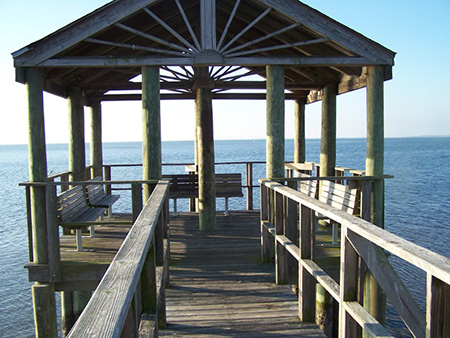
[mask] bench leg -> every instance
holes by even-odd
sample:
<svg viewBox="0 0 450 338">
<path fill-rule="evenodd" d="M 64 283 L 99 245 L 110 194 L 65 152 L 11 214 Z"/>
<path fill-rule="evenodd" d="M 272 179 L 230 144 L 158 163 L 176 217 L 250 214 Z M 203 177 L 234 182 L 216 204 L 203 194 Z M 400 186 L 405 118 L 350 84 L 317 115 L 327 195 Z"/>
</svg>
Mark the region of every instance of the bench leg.
<svg viewBox="0 0 450 338">
<path fill-rule="evenodd" d="M 338 224 L 336 222 L 332 222 L 332 244 L 337 244 L 338 242 Z"/>
<path fill-rule="evenodd" d="M 76 231 L 76 251 L 80 252 L 83 251 L 82 246 L 82 229 L 77 228 Z"/>
<path fill-rule="evenodd" d="M 229 216 L 228 205 L 228 199 L 229 198 L 225 197 L 225 210 L 224 214 L 225 216 Z"/>
<path fill-rule="evenodd" d="M 93 225 L 92 224 L 89 228 L 90 232 L 90 236 L 91 238 L 95 238 L 95 226 Z"/>
<path fill-rule="evenodd" d="M 178 216 L 177 211 L 177 201 L 178 200 L 174 199 L 174 217 L 177 217 Z"/>
</svg>

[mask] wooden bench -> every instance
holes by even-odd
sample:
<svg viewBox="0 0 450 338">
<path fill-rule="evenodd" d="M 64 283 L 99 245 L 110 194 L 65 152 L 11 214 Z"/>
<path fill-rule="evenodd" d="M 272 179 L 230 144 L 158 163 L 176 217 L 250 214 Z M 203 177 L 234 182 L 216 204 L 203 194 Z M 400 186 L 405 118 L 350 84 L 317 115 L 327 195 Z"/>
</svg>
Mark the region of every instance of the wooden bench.
<svg viewBox="0 0 450 338">
<path fill-rule="evenodd" d="M 96 208 L 96 207 L 105 208 L 108 210 L 108 215 L 111 216 L 111 206 L 121 197 L 118 195 L 107 195 L 105 192 L 102 184 L 92 184 L 87 186 L 87 201 L 89 206 Z M 90 181 L 102 181 L 102 177 L 95 177 Z"/>
<path fill-rule="evenodd" d="M 298 182 L 298 191 L 299 191 L 305 194 L 310 197 L 316 198 L 317 188 L 317 181 L 315 180 L 303 180 Z M 297 177 L 306 178 L 311 177 L 310 175 L 299 173 L 297 173 Z"/>
<path fill-rule="evenodd" d="M 319 196 L 319 200 L 335 208 L 346 212 L 353 215 L 356 205 L 357 189 L 350 189 L 345 185 L 326 180 L 321 181 L 321 187 Z M 332 243 L 337 245 L 338 229 L 337 225 L 335 222 L 331 222 L 332 228 Z M 325 219 L 321 215 L 317 215 L 319 219 Z"/>
<path fill-rule="evenodd" d="M 90 225 L 91 237 L 94 237 L 94 223 L 101 224 L 96 220 L 103 216 L 105 209 L 111 206 L 119 197 L 119 196 L 109 199 L 101 199 L 99 189 L 94 189 L 95 186 L 100 187 L 99 183 L 94 185 L 89 185 L 87 189 L 84 185 L 79 185 L 72 188 L 59 194 L 57 198 L 57 203 L 58 223 L 64 228 L 76 229 L 76 241 L 77 251 L 82 251 L 82 229 L 89 225 Z M 95 201 L 104 201 L 103 205 L 95 205 L 91 203 Z M 88 192 L 95 193 L 91 196 Z"/>
<path fill-rule="evenodd" d="M 174 214 L 176 217 L 177 213 L 176 200 L 183 198 L 198 198 L 198 174 L 192 174 L 169 175 L 163 175 L 164 178 L 170 178 L 171 180 L 169 194 L 169 198 L 174 199 Z M 215 174 L 216 193 L 216 197 L 225 197 L 225 215 L 229 215 L 228 206 L 228 198 L 233 197 L 243 197 L 242 188 L 242 179 L 240 173 L 235 173 L 231 174 Z"/>
</svg>

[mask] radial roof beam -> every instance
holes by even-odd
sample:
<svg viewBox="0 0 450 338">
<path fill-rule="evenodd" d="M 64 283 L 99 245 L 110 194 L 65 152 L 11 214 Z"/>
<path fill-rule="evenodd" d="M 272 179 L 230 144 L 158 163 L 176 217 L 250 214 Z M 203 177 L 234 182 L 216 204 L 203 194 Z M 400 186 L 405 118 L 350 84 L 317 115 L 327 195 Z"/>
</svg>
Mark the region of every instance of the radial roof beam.
<svg viewBox="0 0 450 338">
<path fill-rule="evenodd" d="M 52 39 L 49 39 L 42 44 L 39 44 L 41 40 L 13 54 L 16 67 L 28 67 L 35 66 L 48 59 L 82 41 L 94 34 L 129 16 L 158 1 L 159 0 L 127 0 L 125 1 L 114 1 L 87 15 L 62 29 L 57 31 L 51 35 Z M 34 47 L 39 43 L 38 49 Z"/>
<path fill-rule="evenodd" d="M 201 18 L 201 41 L 203 50 L 216 50 L 216 38 L 216 0 L 200 0 Z"/>
</svg>

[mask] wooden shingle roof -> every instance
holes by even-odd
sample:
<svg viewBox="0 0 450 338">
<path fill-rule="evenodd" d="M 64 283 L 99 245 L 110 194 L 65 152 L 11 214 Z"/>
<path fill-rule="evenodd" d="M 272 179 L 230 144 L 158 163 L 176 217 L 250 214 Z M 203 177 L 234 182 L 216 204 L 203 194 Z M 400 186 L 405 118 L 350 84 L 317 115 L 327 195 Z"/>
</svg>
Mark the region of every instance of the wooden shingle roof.
<svg viewBox="0 0 450 338">
<path fill-rule="evenodd" d="M 45 82 L 45 90 L 66 98 L 67 87 L 78 86 L 82 88 L 87 100 L 139 99 L 139 94 L 111 95 L 111 90 L 140 90 L 140 83 L 134 79 L 141 73 L 141 67 L 154 65 L 161 66 L 161 88 L 165 90 L 164 98 L 193 98 L 192 89 L 196 80 L 196 67 L 208 66 L 214 85 L 214 96 L 218 98 L 255 98 L 264 94 L 248 93 L 249 89 L 265 89 L 265 65 L 285 65 L 285 80 L 288 98 L 308 97 L 310 102 L 320 99 L 320 90 L 325 84 L 338 83 L 340 94 L 365 86 L 365 67 L 372 65 L 385 65 L 385 80 L 391 79 L 395 53 L 302 3 L 295 0 L 115 0 L 48 36 L 25 47 L 13 54 L 18 82 L 23 82 L 23 67 L 38 67 L 42 69 Z"/>
</svg>

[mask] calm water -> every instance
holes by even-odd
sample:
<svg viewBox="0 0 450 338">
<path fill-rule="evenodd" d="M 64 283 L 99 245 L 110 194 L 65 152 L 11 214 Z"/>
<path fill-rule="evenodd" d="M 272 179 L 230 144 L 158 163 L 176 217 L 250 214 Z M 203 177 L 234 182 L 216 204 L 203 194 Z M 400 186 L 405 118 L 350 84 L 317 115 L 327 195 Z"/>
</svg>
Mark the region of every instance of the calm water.
<svg viewBox="0 0 450 338">
<path fill-rule="evenodd" d="M 404 139 L 387 139 L 385 145 L 385 172 L 396 177 L 386 182 L 386 228 L 392 232 L 449 258 L 450 227 L 450 138 L 408 138 Z M 27 273 L 23 266 L 28 260 L 28 252 L 24 189 L 19 187 L 17 183 L 28 180 L 28 155 L 26 146 L 0 146 L 0 188 L 1 192 L 0 213 L 0 337 L 32 337 L 34 332 L 30 284 L 27 280 Z M 243 161 L 265 161 L 265 141 L 217 141 L 215 146 L 216 162 Z M 337 165 L 364 170 L 366 143 L 361 139 L 344 139 L 337 142 Z M 104 164 L 141 163 L 141 145 L 137 143 L 117 143 L 104 145 Z M 424 302 L 425 276 L 422 272 L 396 259 L 392 259 L 393 263 L 422 306 Z M 194 162 L 193 142 L 164 142 L 163 147 L 163 163 L 177 163 Z M 49 145 L 48 150 L 48 171 L 54 173 L 67 170 L 67 145 Z M 131 168 L 113 168 L 113 179 L 139 179 L 141 175 L 141 167 Z M 307 140 L 307 160 L 319 162 L 320 140 Z M 115 206 L 115 211 L 128 211 L 130 197 L 128 193 L 124 193 Z M 254 165 L 254 184 L 260 178 L 265 176 L 265 165 Z M 240 172 L 244 174 L 244 166 L 236 166 L 232 167 L 218 166 L 217 172 Z M 245 209 L 245 200 L 230 199 L 230 209 Z M 286 160 L 293 160 L 293 141 L 286 141 Z M 164 173 L 183 173 L 185 168 L 181 166 L 164 167 Z M 218 200 L 218 208 L 223 209 L 223 201 Z"/>
</svg>

